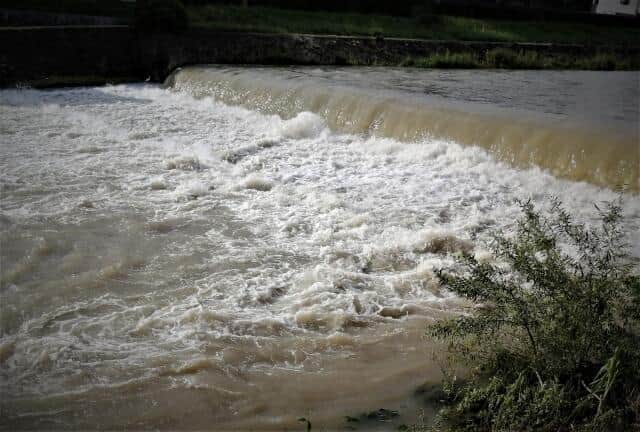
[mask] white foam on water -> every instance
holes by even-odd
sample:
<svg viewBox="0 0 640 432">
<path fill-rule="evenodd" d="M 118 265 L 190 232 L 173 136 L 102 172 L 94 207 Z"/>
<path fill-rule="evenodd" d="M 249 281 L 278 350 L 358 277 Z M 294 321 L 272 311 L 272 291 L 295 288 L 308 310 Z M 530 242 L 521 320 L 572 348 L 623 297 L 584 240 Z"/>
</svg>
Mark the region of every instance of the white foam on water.
<svg viewBox="0 0 640 432">
<path fill-rule="evenodd" d="M 431 319 L 443 310 L 459 308 L 459 300 L 439 287 L 433 271 L 452 262 L 456 253 L 471 252 L 481 261 L 493 260 L 485 245 L 492 232 L 512 233 L 519 211 L 516 199 L 527 199 L 546 207 L 550 195 L 556 196 L 582 221 L 594 223 L 593 203 L 615 199 L 617 193 L 588 184 L 561 180 L 538 168 L 519 170 L 495 161 L 485 150 L 431 138 L 406 144 L 386 138 L 331 133 L 321 118 L 305 111 L 287 120 L 148 85 L 130 85 L 45 91 L 0 91 L 0 154 L 2 270 L 0 332 L 0 392 L 16 400 L 60 397 L 62 401 L 101 389 L 137 389 L 158 385 L 157 391 L 210 388 L 224 396 L 240 389 L 238 374 L 249 380 L 272 367 L 301 372 L 370 346 L 361 341 L 398 323 L 410 326 L 413 318 Z M 624 196 L 629 241 L 640 256 L 640 201 L 636 195 Z M 28 405 L 11 408 L 26 415 L 38 410 Z"/>
<path fill-rule="evenodd" d="M 317 136 L 327 128 L 325 121 L 319 116 L 310 112 L 301 112 L 291 119 L 282 123 L 282 135 L 287 138 L 298 139 L 318 137 Z"/>
<path fill-rule="evenodd" d="M 265 178 L 258 175 L 253 174 L 245 178 L 242 182 L 242 186 L 247 189 L 251 189 L 259 191 L 270 191 L 273 187 L 273 182 Z"/>
</svg>

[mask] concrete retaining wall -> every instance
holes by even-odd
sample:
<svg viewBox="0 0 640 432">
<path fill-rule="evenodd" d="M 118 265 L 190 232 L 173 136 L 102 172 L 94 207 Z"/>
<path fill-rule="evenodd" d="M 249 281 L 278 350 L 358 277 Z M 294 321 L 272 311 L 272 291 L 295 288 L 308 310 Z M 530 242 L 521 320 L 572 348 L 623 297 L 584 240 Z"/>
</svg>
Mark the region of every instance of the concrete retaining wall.
<svg viewBox="0 0 640 432">
<path fill-rule="evenodd" d="M 433 41 L 355 37 L 237 33 L 193 30 L 181 35 L 159 34 L 140 34 L 127 26 L 107 26 L 73 27 L 0 28 L 0 86 L 14 86 L 21 83 L 36 86 L 133 81 L 149 78 L 154 81 L 161 81 L 176 67 L 192 64 L 219 63 L 242 64 L 307 64 L 330 65 L 359 64 L 396 64 L 409 57 L 420 57 L 439 52 L 481 52 L 498 47 L 529 50 L 554 54 L 590 55 L 605 48 L 571 45 Z M 606 48 L 607 52 L 615 51 L 622 55 L 638 55 L 640 47 L 630 45 L 626 47 Z"/>
</svg>

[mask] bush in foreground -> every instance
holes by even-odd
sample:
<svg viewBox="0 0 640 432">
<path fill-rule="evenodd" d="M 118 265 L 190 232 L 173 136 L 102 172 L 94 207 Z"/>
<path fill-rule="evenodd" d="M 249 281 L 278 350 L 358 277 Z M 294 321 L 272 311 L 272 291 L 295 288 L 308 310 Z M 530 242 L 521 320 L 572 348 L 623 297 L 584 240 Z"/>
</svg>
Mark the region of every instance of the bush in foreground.
<svg viewBox="0 0 640 432">
<path fill-rule="evenodd" d="M 621 221 L 621 207 L 613 202 L 601 213 L 601 225 L 591 229 L 577 222 L 555 201 L 550 215 L 544 216 L 529 203 L 522 204 L 523 218 L 519 221 L 515 238 L 496 237 L 492 245 L 495 263 L 479 262 L 471 256 L 465 256 L 457 267 L 439 272 L 440 279 L 449 289 L 479 305 L 472 314 L 436 323 L 427 330 L 431 336 L 448 342 L 451 359 L 462 359 L 471 369 L 471 375 L 465 383 L 458 383 L 453 375 L 445 380 L 446 407 L 442 410 L 436 427 L 460 431 L 618 431 L 639 430 L 640 424 L 640 278 L 635 272 L 637 268 L 629 254 Z"/>
</svg>

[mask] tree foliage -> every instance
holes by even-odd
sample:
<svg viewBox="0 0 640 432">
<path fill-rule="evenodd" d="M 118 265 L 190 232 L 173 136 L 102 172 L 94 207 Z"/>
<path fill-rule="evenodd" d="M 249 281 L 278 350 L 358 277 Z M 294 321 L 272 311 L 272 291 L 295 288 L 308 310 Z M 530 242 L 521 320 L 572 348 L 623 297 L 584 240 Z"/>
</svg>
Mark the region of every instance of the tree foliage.
<svg viewBox="0 0 640 432">
<path fill-rule="evenodd" d="M 523 213 L 514 237 L 496 236 L 490 246 L 496 261 L 479 263 L 473 256 L 464 256 L 456 266 L 439 272 L 440 282 L 457 294 L 479 305 L 472 313 L 436 323 L 427 330 L 432 337 L 447 341 L 452 358 L 463 359 L 472 369 L 471 377 L 462 385 L 453 377 L 448 378 L 445 387 L 448 405 L 441 411 L 441 424 L 453 430 L 482 431 L 540 430 L 545 431 L 626 431 L 640 426 L 640 278 L 637 273 L 637 264 L 630 255 L 622 220 L 621 205 L 616 202 L 599 211 L 601 223 L 594 228 L 578 223 L 554 200 L 550 215 L 541 215 L 530 202 L 521 203 Z"/>
</svg>

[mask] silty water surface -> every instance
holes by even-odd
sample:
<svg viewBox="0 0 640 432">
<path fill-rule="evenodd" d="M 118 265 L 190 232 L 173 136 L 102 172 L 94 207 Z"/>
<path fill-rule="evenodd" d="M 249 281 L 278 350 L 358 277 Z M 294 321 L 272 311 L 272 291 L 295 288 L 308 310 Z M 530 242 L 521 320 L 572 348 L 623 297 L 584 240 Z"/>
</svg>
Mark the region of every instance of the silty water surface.
<svg viewBox="0 0 640 432">
<path fill-rule="evenodd" d="M 430 356 L 437 347 L 422 339 L 425 324 L 446 314 L 463 311 L 466 305 L 438 286 L 432 270 L 451 262 L 454 252 L 471 251 L 486 259 L 485 244 L 491 232 L 512 232 L 519 211 L 516 199 L 530 198 L 545 207 L 549 195 L 558 196 L 572 212 L 588 223 L 594 219 L 593 203 L 616 198 L 616 192 L 587 183 L 558 179 L 537 166 L 522 170 L 498 161 L 486 150 L 434 137 L 407 143 L 373 134 L 332 132 L 325 117 L 304 110 L 281 116 L 223 104 L 214 98 L 149 84 L 44 91 L 6 90 L 0 92 L 1 278 L 0 295 L 0 424 L 2 428 L 141 428 L 300 429 L 299 417 L 311 418 L 317 428 L 339 429 L 348 426 L 343 417 L 383 408 L 400 410 L 398 422 L 414 422 L 423 401 L 413 393 L 423 383 L 438 383 L 440 367 Z M 636 195 L 627 192 L 624 205 L 631 244 L 639 256 L 640 204 Z M 464 105 L 464 95 L 455 95 L 456 102 Z"/>
</svg>

